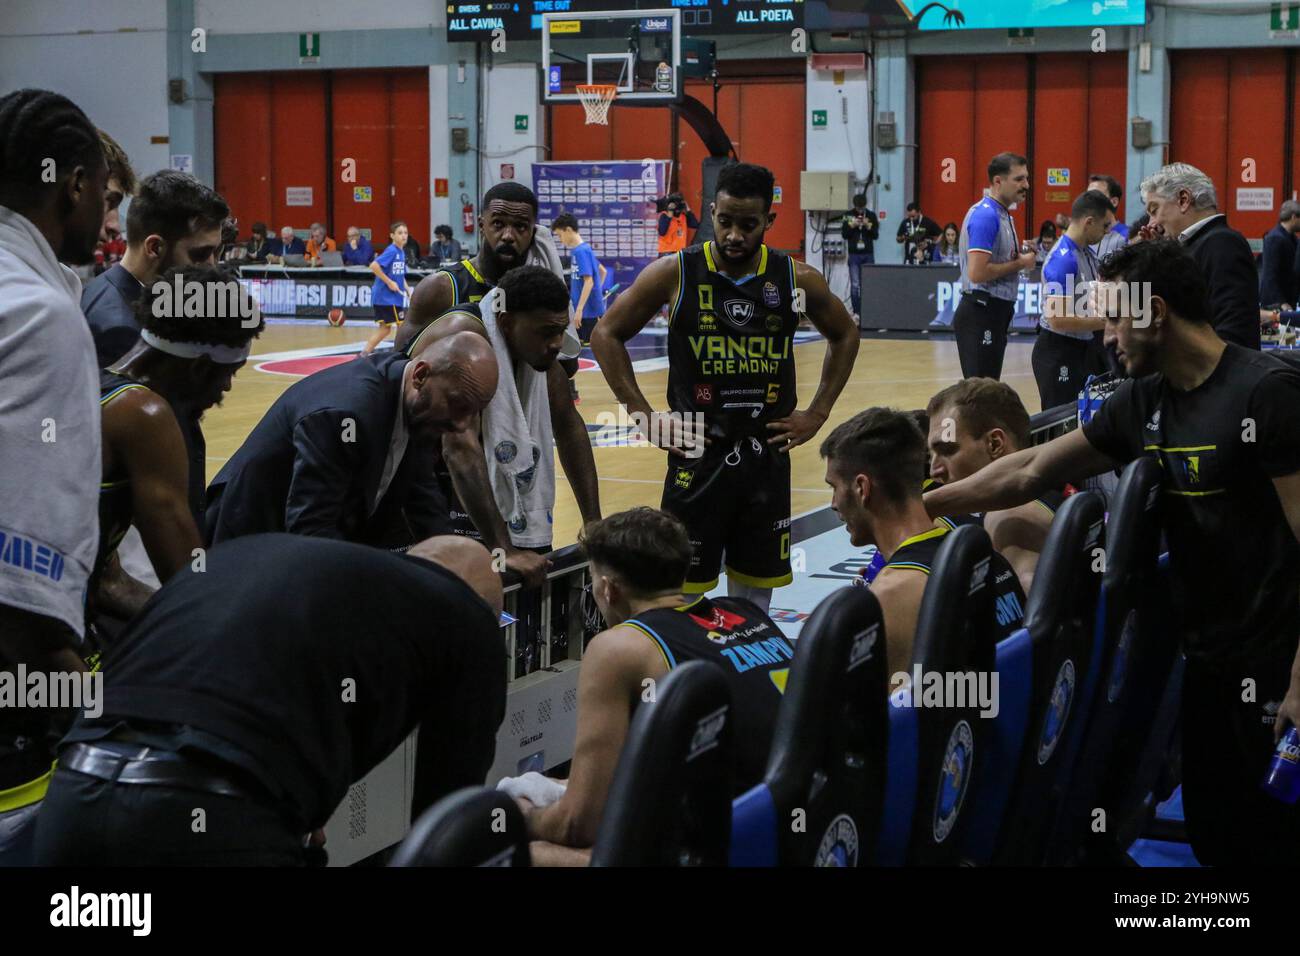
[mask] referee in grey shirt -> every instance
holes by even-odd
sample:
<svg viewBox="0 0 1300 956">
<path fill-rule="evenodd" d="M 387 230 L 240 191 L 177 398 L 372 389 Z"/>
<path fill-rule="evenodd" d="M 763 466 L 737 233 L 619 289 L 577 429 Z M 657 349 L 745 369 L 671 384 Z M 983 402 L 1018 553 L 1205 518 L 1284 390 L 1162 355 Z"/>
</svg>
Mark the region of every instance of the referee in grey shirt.
<svg viewBox="0 0 1300 956">
<path fill-rule="evenodd" d="M 988 165 L 989 187 L 985 196 L 968 210 L 960 231 L 959 245 L 962 297 L 954 316 L 953 325 L 963 377 L 984 377 L 1000 379 L 1008 333 L 1018 292 L 1020 271 L 1034 269 L 1036 258 L 1034 252 L 1020 242 L 1008 207 L 1027 198 L 1029 187 L 1029 174 L 1025 157 L 1005 151 L 994 157 Z"/>
</svg>

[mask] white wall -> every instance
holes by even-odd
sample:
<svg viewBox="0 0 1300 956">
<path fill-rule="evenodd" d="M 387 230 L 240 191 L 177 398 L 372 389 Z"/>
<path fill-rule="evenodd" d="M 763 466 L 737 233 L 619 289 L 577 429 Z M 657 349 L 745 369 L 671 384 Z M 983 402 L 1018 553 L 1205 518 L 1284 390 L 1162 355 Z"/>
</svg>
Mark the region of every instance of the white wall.
<svg viewBox="0 0 1300 956">
<path fill-rule="evenodd" d="M 855 180 L 866 181 L 871 165 L 869 142 L 869 70 L 843 71 L 843 82 L 837 84 L 832 71 L 817 71 L 807 66 L 805 131 L 806 135 L 806 169 L 814 171 L 852 171 Z M 850 300 L 847 261 L 844 257 L 823 258 L 821 241 L 813 227 L 815 222 L 824 228 L 827 216 L 808 212 L 805 229 L 805 261 L 825 273 L 833 292 L 846 301 Z M 827 110 L 827 128 L 812 128 L 813 110 Z M 872 192 L 868 189 L 868 204 L 874 209 Z"/>
<path fill-rule="evenodd" d="M 416 29 L 445 24 L 445 6 L 434 0 L 312 0 L 290 0 L 284 3 L 273 0 L 194 0 L 195 24 L 216 33 L 230 34 L 253 33 L 299 33 L 349 30 Z"/>
<path fill-rule="evenodd" d="M 532 187 L 531 163 L 545 159 L 544 150 L 539 148 L 544 142 L 538 98 L 538 70 L 534 63 L 496 64 L 484 72 L 485 79 L 482 89 L 482 123 L 480 163 L 480 195 L 502 180 L 500 167 L 504 163 L 513 163 L 515 167 L 515 180 L 527 186 Z M 527 133 L 515 131 L 515 115 L 528 115 Z"/>
<path fill-rule="evenodd" d="M 448 197 L 439 197 L 435 195 L 433 180 L 441 178 L 450 180 L 448 157 L 450 153 L 450 134 L 447 116 L 448 90 L 448 67 L 444 65 L 434 65 L 429 68 L 430 142 L 429 196 L 431 222 L 426 234 L 431 237 L 437 225 L 446 223 L 456 227 L 451 218 L 453 200 L 459 198 L 454 183 L 449 182 Z M 459 214 L 460 206 L 456 205 L 454 210 Z"/>
<path fill-rule="evenodd" d="M 46 88 L 67 96 L 85 111 L 91 120 L 115 137 L 129 155 L 138 174 L 147 174 L 169 165 L 169 148 L 166 144 L 150 145 L 151 136 L 168 136 L 166 48 L 166 9 L 164 0 L 118 0 L 90 3 L 85 0 L 4 0 L 0 13 L 0 94 L 24 87 Z"/>
</svg>

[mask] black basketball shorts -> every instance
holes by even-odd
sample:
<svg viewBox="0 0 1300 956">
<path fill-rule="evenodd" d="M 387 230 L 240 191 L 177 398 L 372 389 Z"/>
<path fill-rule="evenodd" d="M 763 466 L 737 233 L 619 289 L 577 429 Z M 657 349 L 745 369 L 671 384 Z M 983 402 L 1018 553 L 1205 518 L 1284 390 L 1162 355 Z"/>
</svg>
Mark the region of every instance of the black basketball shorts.
<svg viewBox="0 0 1300 956">
<path fill-rule="evenodd" d="M 715 440 L 698 459 L 669 455 L 661 507 L 684 523 L 692 543 L 693 556 L 685 587 L 686 593 L 704 593 L 716 586 L 723 561 L 729 578 L 750 587 L 773 588 L 791 584 L 790 541 L 790 506 L 791 486 L 789 454 L 778 453 L 758 439 L 748 437 L 738 440 Z"/>
</svg>

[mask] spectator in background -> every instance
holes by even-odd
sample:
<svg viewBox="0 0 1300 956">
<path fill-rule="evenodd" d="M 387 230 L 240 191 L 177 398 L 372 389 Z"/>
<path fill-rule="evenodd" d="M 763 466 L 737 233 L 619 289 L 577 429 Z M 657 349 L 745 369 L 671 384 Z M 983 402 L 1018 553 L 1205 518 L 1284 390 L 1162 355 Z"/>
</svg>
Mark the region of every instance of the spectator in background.
<svg viewBox="0 0 1300 956">
<path fill-rule="evenodd" d="M 346 240 L 341 250 L 344 266 L 368 266 L 373 259 L 375 254 L 369 239 L 363 236 L 359 228 L 355 226 L 349 226 L 346 235 Z"/>
<path fill-rule="evenodd" d="M 1260 302 L 1265 309 L 1273 309 L 1280 306 L 1289 309 L 1296 304 L 1300 287 L 1300 257 L 1297 236 L 1300 231 L 1300 201 L 1286 200 L 1281 205 L 1278 225 L 1268 232 L 1263 238 L 1260 284 Z"/>
<path fill-rule="evenodd" d="M 944 228 L 940 239 L 932 246 L 932 261 L 953 265 L 960 265 L 959 244 L 959 230 L 956 222 L 950 222 Z"/>
<path fill-rule="evenodd" d="M 874 241 L 879 235 L 879 225 L 877 216 L 866 207 L 866 197 L 862 193 L 854 196 L 854 208 L 844 215 L 841 230 L 848 257 L 852 310 L 855 321 L 861 317 L 861 284 L 860 271 L 862 265 L 874 263 Z"/>
<path fill-rule="evenodd" d="M 337 252 L 337 246 L 334 240 L 326 235 L 325 225 L 318 223 L 312 223 L 310 230 L 310 236 L 306 246 L 306 254 L 310 265 L 318 267 L 321 263 L 321 252 Z"/>
<path fill-rule="evenodd" d="M 700 223 L 680 193 L 673 193 L 664 198 L 658 214 L 658 254 L 662 256 L 680 251 L 689 245 L 688 230 L 695 230 L 699 228 Z"/>
<path fill-rule="evenodd" d="M 253 223 L 251 228 L 252 234 L 245 246 L 246 252 L 245 261 L 252 262 L 265 262 L 272 243 L 268 238 L 268 230 L 265 223 L 259 221 Z"/>
<path fill-rule="evenodd" d="M 279 238 L 271 241 L 267 257 L 267 262 L 283 262 L 286 256 L 293 255 L 306 256 L 306 245 L 301 239 L 297 237 L 292 226 L 282 226 Z"/>
<path fill-rule="evenodd" d="M 1069 228 L 1070 218 L 1067 214 L 1062 213 L 1058 213 L 1055 218 L 1055 222 L 1057 229 L 1058 235 L 1062 234 Z"/>
<path fill-rule="evenodd" d="M 421 248 L 419 242 L 408 235 L 408 240 L 403 250 L 407 263 L 408 268 L 416 269 L 421 267 Z"/>
<path fill-rule="evenodd" d="M 221 229 L 230 209 L 221 196 L 192 176 L 175 170 L 162 170 L 143 179 L 127 213 L 128 245 L 122 261 L 88 283 L 79 300 L 95 343 L 98 369 L 108 367 L 128 352 L 139 339 L 140 327 L 135 312 L 136 304 L 146 288 L 168 269 L 213 264 L 221 241 Z"/>
<path fill-rule="evenodd" d="M 1217 210 L 1217 196 L 1213 182 L 1204 172 L 1186 163 L 1174 163 L 1165 166 L 1141 182 L 1141 193 L 1151 220 L 1140 237 L 1147 240 L 1161 235 L 1178 240 L 1195 259 L 1208 286 L 1210 297 L 1210 321 L 1219 338 L 1257 351 L 1261 346 L 1259 280 L 1252 251 L 1246 238 L 1229 226 L 1225 216 Z"/>
<path fill-rule="evenodd" d="M 1034 250 L 1037 263 L 1040 267 L 1050 253 L 1057 240 L 1058 232 L 1054 220 L 1044 220 L 1040 227 L 1040 233 L 1034 245 Z"/>
<path fill-rule="evenodd" d="M 929 243 L 940 236 L 940 228 L 935 221 L 922 214 L 920 204 L 914 201 L 907 205 L 906 214 L 897 231 L 896 241 L 903 245 L 903 260 L 905 264 L 918 264 L 921 260 L 917 258 L 918 245 L 923 252 L 928 251 Z"/>
<path fill-rule="evenodd" d="M 463 253 L 460 243 L 454 239 L 451 227 L 445 224 L 437 226 L 434 233 L 435 241 L 429 251 L 429 258 L 435 260 L 440 264 L 444 262 L 459 262 L 463 257 Z"/>
<path fill-rule="evenodd" d="M 573 306 L 574 321 L 578 326 L 580 340 L 585 344 L 589 342 L 597 320 L 605 314 L 603 289 L 607 272 L 588 243 L 580 235 L 576 218 L 568 213 L 557 216 L 552 225 L 552 229 L 561 243 L 569 250 L 572 263 L 570 298 Z"/>
</svg>

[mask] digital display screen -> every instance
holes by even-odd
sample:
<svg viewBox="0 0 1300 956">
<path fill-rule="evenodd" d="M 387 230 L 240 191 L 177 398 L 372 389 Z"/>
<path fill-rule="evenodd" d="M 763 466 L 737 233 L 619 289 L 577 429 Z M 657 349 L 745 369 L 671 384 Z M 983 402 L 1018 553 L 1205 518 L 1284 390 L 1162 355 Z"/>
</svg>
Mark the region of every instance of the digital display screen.
<svg viewBox="0 0 1300 956">
<path fill-rule="evenodd" d="M 1082 27 L 1112 25 L 1141 25 L 1145 23 L 1145 0 L 943 0 L 937 3 L 926 0 L 897 0 L 914 17 L 913 24 L 924 31 L 1001 28 Z"/>
<path fill-rule="evenodd" d="M 504 30 L 506 38 L 532 38 L 540 35 L 543 13 L 587 13 L 605 10 L 626 10 L 675 8 L 681 10 L 682 36 L 786 32 L 804 25 L 803 0 L 476 0 L 469 2 L 450 0 L 447 4 L 448 40 L 452 42 L 484 42 L 492 40 L 494 30 Z"/>
</svg>

